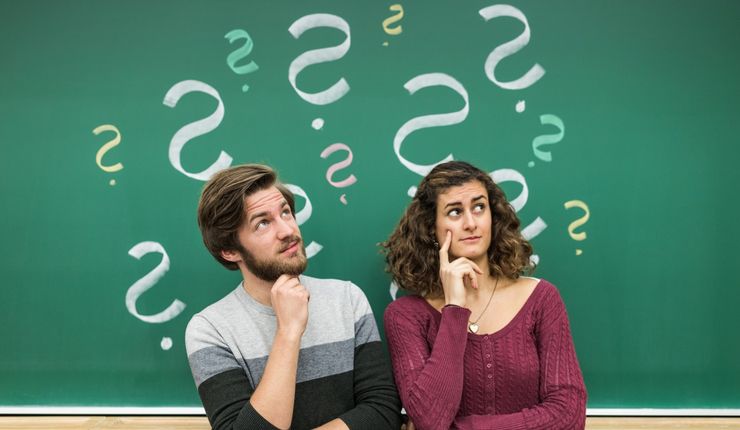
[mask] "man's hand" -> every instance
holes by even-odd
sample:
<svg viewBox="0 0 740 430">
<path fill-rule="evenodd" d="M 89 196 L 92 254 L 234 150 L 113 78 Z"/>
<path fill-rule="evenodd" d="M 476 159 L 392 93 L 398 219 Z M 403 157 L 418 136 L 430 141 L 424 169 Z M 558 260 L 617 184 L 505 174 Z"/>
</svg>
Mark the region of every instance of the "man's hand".
<svg viewBox="0 0 740 430">
<path fill-rule="evenodd" d="M 308 314 L 308 310 L 309 292 L 299 281 L 297 277 L 289 275 L 281 275 L 272 286 L 271 291 L 271 303 L 277 318 L 278 332 L 287 335 L 301 337 L 305 330 L 307 324 Z"/>
<path fill-rule="evenodd" d="M 309 292 L 299 281 L 297 277 L 289 275 L 281 275 L 271 287 L 271 303 L 277 318 L 278 327 L 262 378 L 251 398 L 250 402 L 258 414 L 274 426 L 280 428 L 290 428 L 294 406 L 297 365 L 301 338 L 307 325 Z"/>
</svg>

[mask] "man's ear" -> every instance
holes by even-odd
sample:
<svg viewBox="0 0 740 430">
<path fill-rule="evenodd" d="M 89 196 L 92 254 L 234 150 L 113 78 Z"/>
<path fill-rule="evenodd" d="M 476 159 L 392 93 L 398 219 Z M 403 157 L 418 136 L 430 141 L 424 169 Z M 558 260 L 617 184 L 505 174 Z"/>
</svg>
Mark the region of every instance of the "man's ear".
<svg viewBox="0 0 740 430">
<path fill-rule="evenodd" d="M 242 261 L 242 257 L 241 257 L 240 253 L 234 250 L 221 250 L 220 255 L 221 253 L 221 257 L 227 261 L 236 263 Z"/>
</svg>

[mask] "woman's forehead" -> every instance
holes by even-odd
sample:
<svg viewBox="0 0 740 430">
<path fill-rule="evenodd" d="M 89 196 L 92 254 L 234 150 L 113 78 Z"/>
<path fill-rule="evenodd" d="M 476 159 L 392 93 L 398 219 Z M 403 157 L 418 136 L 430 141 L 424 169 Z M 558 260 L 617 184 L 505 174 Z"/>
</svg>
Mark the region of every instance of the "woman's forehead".
<svg viewBox="0 0 740 430">
<path fill-rule="evenodd" d="M 480 181 L 473 180 L 461 185 L 449 187 L 438 195 L 437 199 L 438 203 L 442 203 L 445 204 L 449 202 L 458 201 L 461 203 L 469 202 L 481 196 L 487 200 L 488 196 L 486 188 Z"/>
</svg>

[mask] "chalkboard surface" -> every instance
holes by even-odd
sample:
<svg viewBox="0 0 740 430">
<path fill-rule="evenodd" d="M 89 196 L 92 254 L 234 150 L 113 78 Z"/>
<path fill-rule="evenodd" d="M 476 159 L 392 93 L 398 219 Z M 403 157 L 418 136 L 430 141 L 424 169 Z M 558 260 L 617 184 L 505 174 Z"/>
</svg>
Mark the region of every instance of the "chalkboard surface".
<svg viewBox="0 0 740 430">
<path fill-rule="evenodd" d="M 0 8 L 0 184 L 1 195 L 0 406 L 200 406 L 184 352 L 184 327 L 192 315 L 236 287 L 239 275 L 222 269 L 203 248 L 194 217 L 203 180 L 227 165 L 258 161 L 272 164 L 297 193 L 303 233 L 312 253 L 307 274 L 353 280 L 367 293 L 379 321 L 394 293 L 376 244 L 388 237 L 424 172 L 446 158 L 470 161 L 493 174 L 516 208 L 540 262 L 535 274 L 557 284 L 566 302 L 592 408 L 740 408 L 740 283 L 731 275 L 738 266 L 740 153 L 737 126 L 740 115 L 740 3 L 731 1 L 593 2 L 589 1 L 445 2 L 439 0 L 387 2 L 295 1 L 3 2 Z"/>
</svg>

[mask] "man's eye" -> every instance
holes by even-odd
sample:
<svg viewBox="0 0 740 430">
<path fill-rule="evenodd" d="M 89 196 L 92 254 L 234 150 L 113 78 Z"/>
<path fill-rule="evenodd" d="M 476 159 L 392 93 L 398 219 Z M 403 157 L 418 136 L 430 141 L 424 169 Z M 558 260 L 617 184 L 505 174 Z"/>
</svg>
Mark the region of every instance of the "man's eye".
<svg viewBox="0 0 740 430">
<path fill-rule="evenodd" d="M 283 211 L 282 216 L 285 218 L 291 218 L 292 216 L 292 212 L 288 209 L 287 209 Z"/>
<path fill-rule="evenodd" d="M 256 229 L 262 229 L 267 227 L 269 223 L 265 220 L 261 220 L 263 221 L 259 221 L 256 225 Z"/>
</svg>

